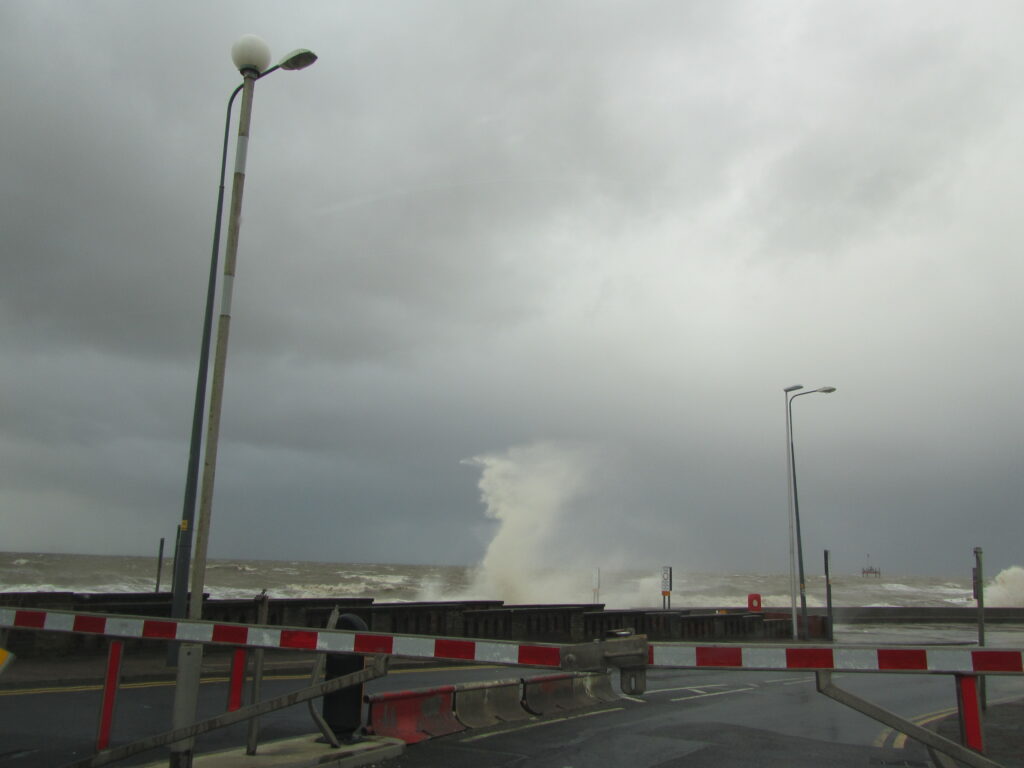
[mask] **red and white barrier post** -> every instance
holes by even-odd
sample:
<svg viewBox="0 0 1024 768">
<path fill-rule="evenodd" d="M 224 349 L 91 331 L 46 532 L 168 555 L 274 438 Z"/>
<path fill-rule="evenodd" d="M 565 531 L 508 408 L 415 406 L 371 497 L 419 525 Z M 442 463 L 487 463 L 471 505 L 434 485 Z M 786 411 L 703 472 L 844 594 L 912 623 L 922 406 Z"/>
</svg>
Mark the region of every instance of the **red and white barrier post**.
<svg viewBox="0 0 1024 768">
<path fill-rule="evenodd" d="M 97 751 L 102 751 L 109 746 L 113 715 L 119 686 L 123 646 L 123 640 L 111 640 L 109 645 L 107 666 L 105 678 L 96 745 Z"/>
</svg>

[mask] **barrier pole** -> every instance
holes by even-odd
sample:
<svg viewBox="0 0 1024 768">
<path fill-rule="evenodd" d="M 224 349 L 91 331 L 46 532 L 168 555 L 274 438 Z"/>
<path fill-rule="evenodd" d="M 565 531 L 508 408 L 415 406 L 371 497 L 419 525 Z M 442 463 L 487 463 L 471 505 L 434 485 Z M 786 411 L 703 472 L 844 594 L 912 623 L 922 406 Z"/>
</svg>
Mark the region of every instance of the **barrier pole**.
<svg viewBox="0 0 1024 768">
<path fill-rule="evenodd" d="M 121 640 L 112 640 L 109 645 L 107 667 L 105 678 L 96 746 L 97 751 L 105 750 L 109 745 L 113 714 L 120 678 L 123 643 Z"/>
<path fill-rule="evenodd" d="M 957 690 L 957 701 L 960 719 L 961 740 L 963 745 L 979 753 L 984 754 L 983 733 L 978 692 L 977 677 L 973 675 L 963 675 L 955 674 Z"/>
<path fill-rule="evenodd" d="M 250 690 L 250 705 L 255 705 L 259 703 L 261 694 L 265 652 L 263 648 L 257 648 L 254 653 L 253 681 Z M 251 756 L 257 753 L 260 724 L 259 717 L 253 717 L 248 723 L 246 754 Z M 262 625 L 267 625 L 269 616 L 269 597 L 264 589 L 261 594 L 255 598 L 257 606 L 257 624 Z"/>
<path fill-rule="evenodd" d="M 231 665 L 227 709 L 230 713 L 237 710 L 242 706 L 243 691 L 246 673 L 247 650 L 243 648 L 236 648 L 233 652 Z"/>
</svg>

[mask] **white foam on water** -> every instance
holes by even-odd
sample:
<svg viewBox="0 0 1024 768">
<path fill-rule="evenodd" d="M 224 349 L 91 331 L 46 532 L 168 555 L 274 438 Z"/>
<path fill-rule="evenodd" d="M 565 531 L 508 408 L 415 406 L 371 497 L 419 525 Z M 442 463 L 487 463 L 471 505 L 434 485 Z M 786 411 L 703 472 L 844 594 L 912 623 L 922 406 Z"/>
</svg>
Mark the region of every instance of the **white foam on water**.
<svg viewBox="0 0 1024 768">
<path fill-rule="evenodd" d="M 984 598 L 986 607 L 1024 607 L 1024 568 L 1017 566 L 1011 566 L 998 574 L 985 588 Z"/>
</svg>

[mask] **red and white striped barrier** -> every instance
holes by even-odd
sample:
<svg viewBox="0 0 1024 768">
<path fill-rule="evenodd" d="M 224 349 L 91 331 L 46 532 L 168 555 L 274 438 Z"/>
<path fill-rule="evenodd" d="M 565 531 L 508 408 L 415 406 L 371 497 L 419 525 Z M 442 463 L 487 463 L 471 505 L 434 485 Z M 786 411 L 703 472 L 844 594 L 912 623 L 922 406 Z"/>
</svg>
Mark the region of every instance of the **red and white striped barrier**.
<svg viewBox="0 0 1024 768">
<path fill-rule="evenodd" d="M 413 658 L 472 661 L 484 663 L 556 668 L 563 667 L 563 648 L 568 660 L 581 646 L 378 633 L 338 630 L 259 626 L 240 624 L 9 608 L 0 608 L 0 628 L 65 632 L 123 638 L 171 640 L 249 648 L 264 648 L 390 655 Z M 1024 674 L 1024 660 L 1021 649 L 935 647 L 794 646 L 768 645 L 653 643 L 648 645 L 647 666 L 690 669 L 803 670 L 814 671 L 1010 675 Z"/>
<path fill-rule="evenodd" d="M 758 646 L 673 644 L 651 643 L 648 652 L 648 665 L 654 667 L 763 670 L 767 671 L 790 670 L 823 670 L 841 672 L 880 672 L 909 673 L 1011 675 L 1024 673 L 1021 649 L 981 649 L 941 647 L 894 647 L 888 648 L 853 646 L 801 646 L 791 647 L 767 645 Z"/>
<path fill-rule="evenodd" d="M 8 608 L 0 608 L 0 628 L 53 631 L 139 639 L 170 640 L 248 648 L 262 648 L 391 655 L 404 657 L 471 661 L 501 664 L 558 668 L 562 664 L 560 645 L 491 640 L 483 641 L 460 638 L 434 637 L 319 629 L 274 627 L 197 621 Z"/>
</svg>

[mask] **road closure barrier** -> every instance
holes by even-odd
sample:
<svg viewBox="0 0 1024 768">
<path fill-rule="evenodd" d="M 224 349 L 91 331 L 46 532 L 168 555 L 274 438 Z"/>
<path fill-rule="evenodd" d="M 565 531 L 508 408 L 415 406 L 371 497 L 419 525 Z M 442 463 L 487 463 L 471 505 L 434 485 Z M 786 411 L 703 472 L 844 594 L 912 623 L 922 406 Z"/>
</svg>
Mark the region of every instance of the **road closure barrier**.
<svg viewBox="0 0 1024 768">
<path fill-rule="evenodd" d="M 545 715 L 554 712 L 571 710 L 587 705 L 583 703 L 577 703 L 580 693 L 575 686 L 575 675 L 569 674 L 556 674 L 524 679 L 523 686 L 523 706 L 531 713 L 535 715 Z M 591 703 L 598 703 L 595 698 Z"/>
<path fill-rule="evenodd" d="M 523 680 L 519 678 L 507 680 L 460 684 L 455 686 L 454 710 L 456 718 L 467 727 L 476 728 L 529 719 L 531 715 L 523 708 L 522 701 Z"/>
<path fill-rule="evenodd" d="M 416 743 L 435 737 L 464 731 L 467 727 L 457 720 L 454 713 L 454 686 L 442 686 L 436 688 L 411 691 L 391 692 L 366 696 L 367 710 L 367 731 L 375 735 L 399 738 L 409 744 Z"/>
</svg>

